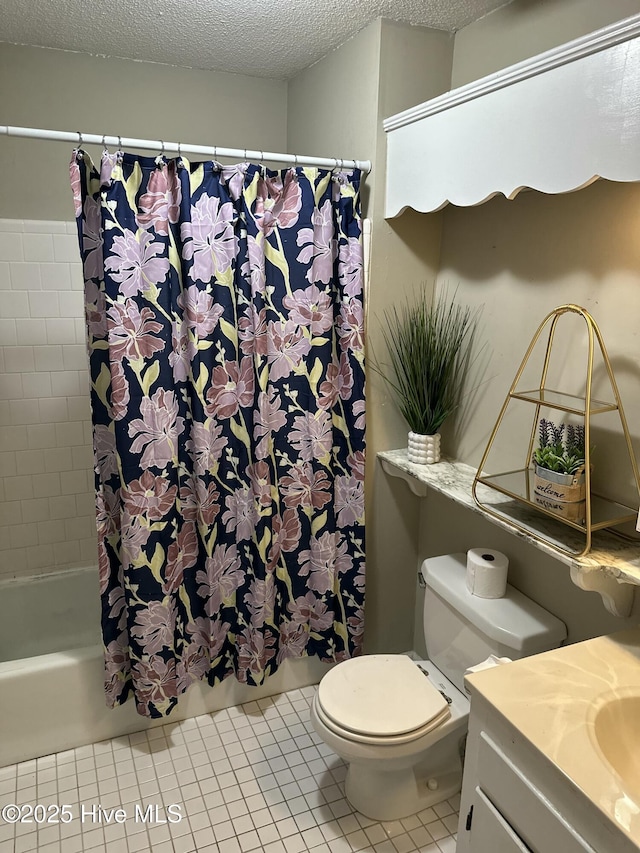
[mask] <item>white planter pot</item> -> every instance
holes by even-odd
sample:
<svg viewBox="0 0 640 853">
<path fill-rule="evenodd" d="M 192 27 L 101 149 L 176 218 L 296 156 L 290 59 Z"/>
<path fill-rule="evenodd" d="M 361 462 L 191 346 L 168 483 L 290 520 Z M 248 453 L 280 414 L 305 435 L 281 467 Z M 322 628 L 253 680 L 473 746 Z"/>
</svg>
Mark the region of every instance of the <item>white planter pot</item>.
<svg viewBox="0 0 640 853">
<path fill-rule="evenodd" d="M 441 437 L 439 433 L 432 435 L 423 435 L 412 432 L 408 432 L 408 461 L 415 464 L 431 464 L 439 462 L 441 457 L 440 450 L 440 443 Z"/>
</svg>

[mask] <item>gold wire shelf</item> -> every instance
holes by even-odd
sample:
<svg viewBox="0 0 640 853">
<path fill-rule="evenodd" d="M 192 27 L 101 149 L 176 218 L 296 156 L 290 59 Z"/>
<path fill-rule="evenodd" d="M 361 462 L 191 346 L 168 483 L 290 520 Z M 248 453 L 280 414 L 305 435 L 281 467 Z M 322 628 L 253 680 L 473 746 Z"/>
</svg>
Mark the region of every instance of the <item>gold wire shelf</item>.
<svg viewBox="0 0 640 853">
<path fill-rule="evenodd" d="M 507 519 L 516 529 L 545 543 L 564 555 L 572 557 L 584 556 L 590 551 L 593 531 L 636 520 L 637 510 L 592 492 L 591 483 L 591 416 L 607 412 L 618 412 L 640 502 L 640 476 L 615 378 L 602 336 L 596 322 L 585 309 L 572 303 L 559 307 L 547 315 L 536 331 L 508 392 L 475 476 L 472 488 L 473 500 L 485 512 L 498 519 Z M 534 473 L 530 466 L 541 408 L 549 408 L 583 417 L 585 436 L 585 504 L 584 521 L 567 519 L 534 501 L 533 480 Z M 588 337 L 587 372 L 584 397 L 546 388 L 550 358 L 558 321 L 564 314 L 576 314 L 585 321 Z M 486 463 L 510 402 L 515 399 L 531 403 L 535 408 L 529 440 L 523 468 L 491 475 L 485 472 Z M 500 503 L 492 506 L 478 496 L 478 483 L 488 487 L 534 510 L 541 514 L 585 534 L 583 549 L 573 550 L 534 532 L 514 519 L 512 514 L 500 509 Z M 517 390 L 521 377 L 539 339 L 548 325 L 549 330 L 539 387 L 528 391 Z M 615 402 L 606 402 L 592 398 L 593 362 L 596 341 L 600 350 Z"/>
</svg>

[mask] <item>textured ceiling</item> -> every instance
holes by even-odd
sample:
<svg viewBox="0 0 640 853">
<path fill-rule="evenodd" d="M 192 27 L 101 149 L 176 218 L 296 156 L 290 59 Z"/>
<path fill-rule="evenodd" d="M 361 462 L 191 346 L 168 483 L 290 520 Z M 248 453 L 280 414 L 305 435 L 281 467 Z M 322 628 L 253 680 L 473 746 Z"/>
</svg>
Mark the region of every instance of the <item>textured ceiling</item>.
<svg viewBox="0 0 640 853">
<path fill-rule="evenodd" d="M 71 50 L 275 78 L 289 78 L 345 41 L 377 17 L 453 31 L 506 4 L 507 0 L 345 0 L 29 0 L 3 0 L 0 21 L 0 41 Z"/>
</svg>

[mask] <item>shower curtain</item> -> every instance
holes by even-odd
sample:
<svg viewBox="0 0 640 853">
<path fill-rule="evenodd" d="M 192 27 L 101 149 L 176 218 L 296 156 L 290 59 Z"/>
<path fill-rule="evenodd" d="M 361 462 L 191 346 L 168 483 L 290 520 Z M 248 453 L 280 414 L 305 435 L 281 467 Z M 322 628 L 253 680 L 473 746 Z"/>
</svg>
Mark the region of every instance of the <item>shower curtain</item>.
<svg viewBox="0 0 640 853">
<path fill-rule="evenodd" d="M 168 714 L 191 683 L 206 678 L 212 686 L 230 675 L 257 686 L 286 659 L 309 655 L 336 662 L 361 652 L 364 596 L 364 392 L 362 254 L 358 173 L 304 168 L 273 171 L 246 162 L 233 166 L 104 153 L 98 169 L 84 151 L 73 152 L 70 169 L 84 272 L 92 403 L 99 563 L 107 704 L 120 705 L 133 691 L 139 713 L 153 717 Z"/>
</svg>

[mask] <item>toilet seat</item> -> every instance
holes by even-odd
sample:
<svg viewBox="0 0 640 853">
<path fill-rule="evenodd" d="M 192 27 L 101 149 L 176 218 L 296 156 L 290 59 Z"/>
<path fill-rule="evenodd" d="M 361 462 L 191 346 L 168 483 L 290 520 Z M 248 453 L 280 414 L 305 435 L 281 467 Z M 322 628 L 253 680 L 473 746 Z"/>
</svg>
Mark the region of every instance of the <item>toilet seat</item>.
<svg viewBox="0 0 640 853">
<path fill-rule="evenodd" d="M 326 674 L 320 683 L 314 702 L 316 713 L 326 727 L 341 737 L 361 743 L 389 745 L 411 742 L 434 730 L 450 717 L 449 707 L 445 699 L 418 667 L 406 655 L 367 655 L 345 661 Z"/>
</svg>

